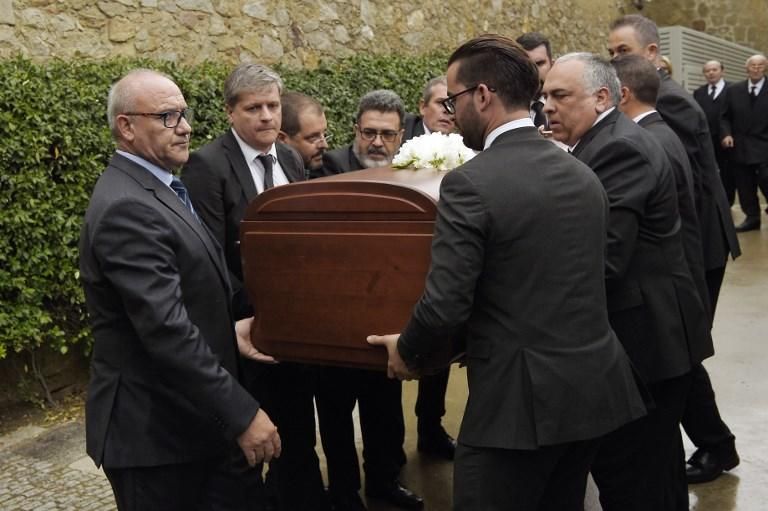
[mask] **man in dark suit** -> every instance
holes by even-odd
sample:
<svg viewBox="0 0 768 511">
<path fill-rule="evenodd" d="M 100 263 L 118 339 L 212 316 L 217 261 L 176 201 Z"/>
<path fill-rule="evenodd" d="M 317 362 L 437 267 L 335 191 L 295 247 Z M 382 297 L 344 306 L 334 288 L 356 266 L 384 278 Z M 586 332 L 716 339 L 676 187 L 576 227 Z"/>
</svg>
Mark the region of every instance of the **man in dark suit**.
<svg viewBox="0 0 768 511">
<path fill-rule="evenodd" d="M 465 336 L 469 396 L 457 446 L 454 473 L 454 510 L 582 510 L 586 479 L 599 437 L 643 415 L 643 406 L 627 356 L 609 325 L 605 305 L 605 238 L 608 202 L 598 180 L 588 168 L 539 136 L 528 114 L 529 103 L 539 86 L 536 68 L 519 45 L 503 36 L 487 35 L 468 41 L 450 56 L 447 74 L 450 95 L 443 104 L 453 112 L 467 147 L 483 152 L 446 175 L 442 182 L 428 277 L 424 291 L 403 334 L 368 338 L 373 344 L 385 344 L 389 353 L 389 373 L 396 378 L 409 378 L 456 336 Z M 546 199 L 550 205 L 543 210 L 539 205 Z"/>
<path fill-rule="evenodd" d="M 591 167 L 604 186 L 610 205 L 606 269 L 607 301 L 610 322 L 649 391 L 655 406 L 646 417 L 627 425 L 604 439 L 592 468 L 604 510 L 676 510 L 688 504 L 681 436 L 679 426 L 689 388 L 691 367 L 713 353 L 706 313 L 685 260 L 674 178 L 669 161 L 650 133 L 638 126 L 615 108 L 620 98 L 620 86 L 614 70 L 608 62 L 593 54 L 578 53 L 564 56 L 556 61 L 544 85 L 547 100 L 545 111 L 549 117 L 555 139 L 571 146 L 573 155 Z"/>
<path fill-rule="evenodd" d="M 86 407 L 86 440 L 88 453 L 105 472 L 113 488 L 119 510 L 249 509 L 261 502 L 244 486 L 220 487 L 218 476 L 225 471 L 238 443 L 251 466 L 280 454 L 280 440 L 276 429 L 257 401 L 238 383 L 238 351 L 261 361 L 272 361 L 250 346 L 250 319 L 234 323 L 231 304 L 231 292 L 221 249 L 197 217 L 182 184 L 172 173 L 188 159 L 191 114 L 180 90 L 168 77 L 149 70 L 135 70 L 114 84 L 108 98 L 108 122 L 118 149 L 96 184 L 82 227 L 80 243 L 80 273 L 95 339 Z"/>
<path fill-rule="evenodd" d="M 282 122 L 278 137 L 278 141 L 291 147 L 301 155 L 307 176 L 313 171 L 319 170 L 322 166 L 322 158 L 327 149 L 330 136 L 327 132 L 327 122 L 322 105 L 312 97 L 298 92 L 289 91 L 281 94 Z"/>
<path fill-rule="evenodd" d="M 455 128 L 454 117 L 446 112 L 441 103 L 447 96 L 447 86 L 445 76 L 438 76 L 428 81 L 423 90 L 419 103 L 419 116 L 408 113 L 405 117 L 403 142 L 422 135 L 437 132 L 444 134 L 452 133 Z"/>
<path fill-rule="evenodd" d="M 682 222 L 682 236 L 686 262 L 696 285 L 699 296 L 709 318 L 710 314 L 704 267 L 699 224 L 693 196 L 693 179 L 689 161 L 680 140 L 664 121 L 655 109 L 660 82 L 655 66 L 639 55 L 626 55 L 613 60 L 612 64 L 621 83 L 621 100 L 618 105 L 619 110 L 649 132 L 663 149 L 670 162 L 675 178 L 679 214 Z"/>
<path fill-rule="evenodd" d="M 690 161 L 694 180 L 694 194 L 700 226 L 710 308 L 714 316 L 729 252 L 734 259 L 741 254 L 728 203 L 718 173 L 715 154 L 705 115 L 694 99 L 664 71 L 658 70 L 661 82 L 656 105 L 657 111 L 682 142 Z M 735 438 L 720 416 L 709 376 L 703 365 L 695 365 L 692 370 L 692 383 L 683 420 L 683 425 L 689 437 L 698 448 L 688 461 L 687 477 L 689 483 L 704 482 L 718 477 L 722 472 L 738 465 L 739 458 L 735 448 Z M 660 40 L 657 27 L 653 21 L 641 15 L 628 15 L 613 21 L 609 37 L 609 54 L 614 57 L 629 53 L 643 56 L 659 69 L 659 52 Z"/>
<path fill-rule="evenodd" d="M 746 63 L 748 79 L 734 84 L 726 92 L 722 110 L 721 126 L 722 146 L 732 150 L 732 160 L 739 196 L 739 202 L 747 218 L 736 229 L 741 232 L 761 229 L 760 209 L 757 191 L 758 186 L 768 200 L 768 87 L 766 87 L 766 56 L 759 54 L 749 58 Z"/>
<path fill-rule="evenodd" d="M 334 367 L 327 367 L 320 372 L 317 400 L 317 408 L 322 442 L 327 461 L 330 500 L 335 511 L 358 511 L 366 509 L 359 495 L 361 484 L 358 460 L 354 438 L 353 410 L 357 402 L 363 443 L 363 466 L 365 473 L 365 492 L 368 497 L 385 500 L 396 506 L 411 509 L 421 509 L 423 500 L 398 481 L 398 475 L 406 460 L 403 448 L 405 428 L 402 406 L 402 388 L 400 382 L 390 380 L 380 371 Z M 405 111 L 403 103 L 397 94 L 389 90 L 374 90 L 361 97 L 355 119 L 355 138 L 352 144 L 324 153 L 322 173 L 329 175 L 389 165 L 400 146 Z"/>
<path fill-rule="evenodd" d="M 735 180 L 729 164 L 730 151 L 722 147 L 720 133 L 720 124 L 721 110 L 725 91 L 729 85 L 723 78 L 724 67 L 720 61 L 712 60 L 705 63 L 703 67 L 703 73 L 707 83 L 696 89 L 693 93 L 694 98 L 705 113 L 720 173 L 720 176 L 728 202 L 732 206 L 735 200 Z"/>
<path fill-rule="evenodd" d="M 242 64 L 231 73 L 224 84 L 225 107 L 232 128 L 194 153 L 182 171 L 182 177 L 189 190 L 198 214 L 225 252 L 230 279 L 238 297 L 236 315 L 249 315 L 251 310 L 243 280 L 239 241 L 239 227 L 247 205 L 260 193 L 272 187 L 304 179 L 304 162 L 292 148 L 276 142 L 281 125 L 281 104 L 282 80 L 273 70 L 259 64 Z M 284 363 L 270 366 L 250 363 L 244 367 L 249 389 L 261 402 L 280 430 L 283 441 L 283 454 L 280 460 L 271 464 L 267 479 L 267 488 L 278 508 L 293 511 L 323 509 L 324 491 L 316 450 L 316 430 L 313 401 L 316 379 L 316 369 L 302 364 Z"/>
</svg>

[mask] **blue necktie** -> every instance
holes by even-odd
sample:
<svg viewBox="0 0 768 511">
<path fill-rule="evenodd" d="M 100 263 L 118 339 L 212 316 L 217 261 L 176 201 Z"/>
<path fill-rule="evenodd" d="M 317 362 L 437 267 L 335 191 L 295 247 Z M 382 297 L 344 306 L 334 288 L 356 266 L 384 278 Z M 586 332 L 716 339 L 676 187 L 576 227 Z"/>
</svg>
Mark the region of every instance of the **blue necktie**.
<svg viewBox="0 0 768 511">
<path fill-rule="evenodd" d="M 190 198 L 187 189 L 183 183 L 178 177 L 174 176 L 170 185 L 170 186 L 194 217 L 200 221 L 195 212 Z"/>
</svg>

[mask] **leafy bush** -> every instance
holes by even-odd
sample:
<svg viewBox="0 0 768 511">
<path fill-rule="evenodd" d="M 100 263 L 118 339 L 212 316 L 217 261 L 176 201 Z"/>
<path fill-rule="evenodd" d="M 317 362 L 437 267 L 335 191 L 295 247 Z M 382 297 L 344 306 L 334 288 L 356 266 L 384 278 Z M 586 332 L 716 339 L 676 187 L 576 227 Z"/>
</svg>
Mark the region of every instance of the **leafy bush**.
<svg viewBox="0 0 768 511">
<path fill-rule="evenodd" d="M 77 269 L 79 228 L 93 185 L 114 150 L 106 122 L 106 98 L 109 85 L 133 67 L 147 67 L 164 71 L 178 82 L 188 102 L 195 110 L 193 149 L 213 139 L 228 127 L 220 91 L 230 67 L 215 63 L 186 67 L 164 62 L 118 59 L 99 62 L 54 61 L 39 65 L 22 58 L 0 61 L 0 360 L 8 353 L 47 345 L 63 353 L 72 345 L 89 338 L 87 317 Z M 409 110 L 414 111 L 424 83 L 444 70 L 445 56 L 359 56 L 345 61 L 324 64 L 314 70 L 278 69 L 288 89 L 304 92 L 318 99 L 325 107 L 331 133 L 338 147 L 352 140 L 352 120 L 360 95 L 375 88 L 390 88 L 401 94 Z"/>
</svg>

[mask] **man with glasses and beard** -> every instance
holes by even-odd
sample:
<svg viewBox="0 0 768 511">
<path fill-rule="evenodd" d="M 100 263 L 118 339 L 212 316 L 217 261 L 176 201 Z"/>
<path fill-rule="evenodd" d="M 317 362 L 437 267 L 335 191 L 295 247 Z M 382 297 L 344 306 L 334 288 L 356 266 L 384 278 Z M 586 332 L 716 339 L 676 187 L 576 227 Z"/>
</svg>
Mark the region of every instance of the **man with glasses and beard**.
<svg viewBox="0 0 768 511">
<path fill-rule="evenodd" d="M 311 176 L 317 177 L 370 168 L 389 166 L 398 150 L 402 141 L 405 110 L 403 103 L 399 96 L 392 91 L 383 89 L 369 92 L 360 99 L 354 126 L 355 138 L 352 144 L 326 153 L 323 157 L 323 167 L 321 171 Z"/>
<path fill-rule="evenodd" d="M 282 117 L 282 123 L 278 136 L 278 141 L 295 149 L 302 156 L 306 174 L 310 176 L 322 168 L 322 158 L 328 148 L 328 142 L 331 137 L 327 132 L 327 122 L 322 105 L 315 99 L 299 92 L 286 92 L 281 95 Z"/>
<path fill-rule="evenodd" d="M 449 59 L 447 73 L 449 97 L 442 103 L 454 117 L 467 147 L 482 152 L 442 179 L 428 275 L 424 293 L 402 335 L 369 336 L 369 342 L 388 347 L 388 375 L 400 379 L 412 378 L 441 351 L 440 347 L 460 336 L 465 340 L 469 395 L 455 455 L 453 509 L 459 511 L 514 509 L 518 511 L 571 511 L 583 508 L 587 474 L 601 437 L 645 413 L 627 356 L 609 325 L 604 282 L 608 200 L 599 180 L 588 167 L 541 137 L 529 115 L 529 106 L 540 85 L 536 67 L 519 44 L 503 36 L 485 35 L 464 43 Z"/>
<path fill-rule="evenodd" d="M 332 367 L 325 367 L 320 372 L 316 401 L 321 438 L 327 461 L 329 498 L 334 511 L 357 511 L 366 509 L 358 493 L 361 485 L 352 414 L 356 402 L 359 408 L 360 425 L 364 447 L 365 492 L 367 496 L 383 500 L 394 506 L 409 509 L 423 508 L 423 500 L 400 483 L 397 476 L 405 462 L 403 447 L 405 432 L 401 395 L 402 391 L 400 382 L 391 380 L 381 371 Z M 389 166 L 402 141 L 405 111 L 403 103 L 397 94 L 389 90 L 375 90 L 364 95 L 360 100 L 355 125 L 355 139 L 351 145 L 324 153 L 322 175 L 333 175 L 362 169 Z"/>
</svg>

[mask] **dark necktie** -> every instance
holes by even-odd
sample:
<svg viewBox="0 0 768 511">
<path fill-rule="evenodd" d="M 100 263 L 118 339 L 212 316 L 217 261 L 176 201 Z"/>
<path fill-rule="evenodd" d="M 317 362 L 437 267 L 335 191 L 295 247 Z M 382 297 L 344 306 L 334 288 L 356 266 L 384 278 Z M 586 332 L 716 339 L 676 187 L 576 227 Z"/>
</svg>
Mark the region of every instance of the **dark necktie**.
<svg viewBox="0 0 768 511">
<path fill-rule="evenodd" d="M 546 124 L 546 117 L 543 112 L 543 108 L 544 104 L 540 101 L 537 100 L 532 103 L 531 108 L 534 113 L 534 118 L 533 120 L 534 124 L 537 128 L 542 126 Z"/>
<path fill-rule="evenodd" d="M 256 157 L 262 163 L 264 170 L 264 186 L 263 188 L 265 191 L 273 187 L 274 187 L 273 174 L 273 163 L 272 156 L 268 154 L 261 154 Z"/>
<path fill-rule="evenodd" d="M 715 85 L 711 85 L 710 92 L 710 96 L 713 101 L 715 98 L 716 87 Z"/>
<path fill-rule="evenodd" d="M 750 92 L 750 96 L 752 100 L 756 99 L 757 95 L 757 86 L 752 84 Z"/>
<path fill-rule="evenodd" d="M 187 190 L 184 184 L 178 177 L 174 176 L 170 185 L 170 186 L 187 208 L 192 214 L 195 218 L 199 219 L 193 208 L 192 203 Z"/>
</svg>

